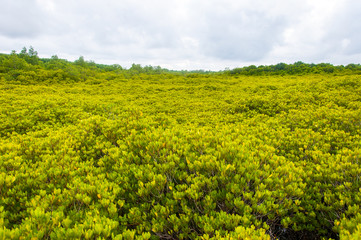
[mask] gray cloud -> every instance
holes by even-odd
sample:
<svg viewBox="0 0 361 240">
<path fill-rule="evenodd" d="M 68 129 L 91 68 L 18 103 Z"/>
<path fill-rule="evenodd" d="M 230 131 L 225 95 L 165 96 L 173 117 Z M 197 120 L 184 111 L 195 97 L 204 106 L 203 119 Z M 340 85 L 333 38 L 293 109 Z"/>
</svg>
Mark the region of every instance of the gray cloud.
<svg viewBox="0 0 361 240">
<path fill-rule="evenodd" d="M 43 27 L 43 19 L 42 21 L 43 12 L 39 9 L 34 7 L 36 4 L 36 2 L 32 0 L 26 1 L 19 1 L 16 0 L 12 1 L 2 1 L 0 11 L 0 34 L 8 36 L 13 38 L 30 37 L 35 37 L 42 33 Z"/>
<path fill-rule="evenodd" d="M 205 32 L 203 36 L 201 36 L 202 44 L 202 49 L 206 55 L 213 56 L 217 58 L 244 61 L 255 61 L 261 59 L 271 50 L 273 45 L 282 39 L 281 33 L 284 29 L 284 24 L 281 20 L 276 18 L 274 19 L 263 16 L 263 12 L 245 12 L 241 11 L 230 15 L 226 14 L 209 14 L 207 22 L 210 24 L 205 27 Z"/>
<path fill-rule="evenodd" d="M 329 32 L 325 35 L 324 42 L 330 42 L 331 48 L 338 49 L 343 53 L 347 55 L 357 54 L 361 54 L 361 14 L 360 16 L 361 8 L 361 2 L 357 1 L 358 2 L 347 0 L 342 7 L 338 9 L 334 16 L 329 22 Z"/>
<path fill-rule="evenodd" d="M 307 0 L 273 0 L 269 1 L 255 0 L 200 0 L 196 1 L 186 0 L 157 0 L 151 1 L 129 0 L 76 0 L 3 0 L 0 12 L 0 51 L 9 52 L 13 49 L 19 50 L 24 46 L 33 45 L 41 56 L 50 56 L 54 54 L 74 60 L 82 55 L 87 59 L 108 63 L 117 63 L 127 66 L 134 63 L 159 65 L 175 69 L 193 68 L 221 69 L 243 65 L 301 61 L 311 62 L 324 61 L 338 64 L 347 61 L 355 61 L 361 53 L 361 34 L 360 3 L 356 0 L 321 0 L 317 1 Z"/>
</svg>

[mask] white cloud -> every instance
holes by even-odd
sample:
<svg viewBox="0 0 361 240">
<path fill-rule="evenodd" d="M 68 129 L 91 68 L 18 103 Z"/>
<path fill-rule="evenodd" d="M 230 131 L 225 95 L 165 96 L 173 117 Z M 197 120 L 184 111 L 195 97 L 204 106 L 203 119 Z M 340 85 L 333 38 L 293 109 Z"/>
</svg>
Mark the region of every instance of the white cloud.
<svg viewBox="0 0 361 240">
<path fill-rule="evenodd" d="M 107 63 L 118 63 L 127 67 L 134 63 L 158 65 L 174 69 L 192 69 L 199 68 L 219 70 L 226 68 L 252 64 L 256 65 L 298 61 L 313 62 L 324 61 L 339 64 L 345 64 L 357 61 L 361 53 L 361 18 L 360 14 L 361 4 L 355 0 L 306 0 L 272 0 L 268 1 L 256 0 L 200 0 L 196 1 L 186 0 L 156 0 L 152 1 L 130 0 L 117 1 L 113 0 L 64 0 L 60 1 L 48 0 L 3 0 L 0 16 L 0 51 L 9 53 L 12 49 L 19 50 L 24 46 L 34 46 L 41 56 L 48 57 L 54 54 L 74 60 L 82 55 L 87 59 Z"/>
<path fill-rule="evenodd" d="M 344 11 L 346 10 L 355 9 L 356 1 L 335 0 L 331 1 L 321 0 L 323 1 L 309 1 L 308 4 L 310 7 L 309 11 L 305 12 L 298 21 L 289 26 L 284 32 L 284 44 L 276 45 L 274 48 L 268 55 L 267 60 L 275 62 L 281 61 L 288 62 L 303 61 L 308 62 L 330 62 L 336 64 L 348 63 L 355 60 L 351 58 L 347 61 L 346 55 L 341 58 L 338 54 L 340 49 L 350 45 L 350 40 L 342 32 L 350 28 L 346 25 L 342 26 L 339 24 L 341 19 L 349 14 Z M 358 23 L 357 18 L 361 21 L 360 16 L 354 16 L 354 18 Z M 356 35 L 356 33 L 350 35 Z"/>
<path fill-rule="evenodd" d="M 38 35 L 41 31 L 42 26 L 42 22 L 38 21 L 37 17 L 42 15 L 41 10 L 31 7 L 34 5 L 34 1 L 28 0 L 30 1 L 4 1 L 1 3 L 0 18 L 0 34 L 13 38 L 30 37 L 34 37 Z"/>
</svg>

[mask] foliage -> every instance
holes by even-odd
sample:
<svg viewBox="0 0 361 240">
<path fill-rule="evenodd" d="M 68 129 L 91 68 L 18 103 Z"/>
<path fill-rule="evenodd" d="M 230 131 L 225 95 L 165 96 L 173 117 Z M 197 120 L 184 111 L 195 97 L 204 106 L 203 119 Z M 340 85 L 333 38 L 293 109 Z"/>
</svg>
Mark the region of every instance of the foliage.
<svg viewBox="0 0 361 240">
<path fill-rule="evenodd" d="M 235 75 L 235 74 L 240 75 L 286 75 L 284 74 L 291 75 L 301 75 L 313 73 L 316 74 L 324 73 L 329 74 L 348 74 L 353 73 L 361 74 L 361 64 L 350 64 L 346 66 L 341 65 L 339 66 L 334 66 L 331 64 L 327 63 L 313 64 L 309 64 L 298 61 L 293 64 L 279 63 L 275 65 L 264 66 L 262 65 L 257 67 L 253 65 L 241 68 L 236 68 L 232 70 L 227 71 L 228 74 Z"/>
<path fill-rule="evenodd" d="M 139 73 L 132 75 L 119 66 L 108 67 L 86 62 L 77 65 L 54 57 L 48 61 L 33 65 L 14 54 L 2 57 L 0 91 L 0 239 L 34 238 L 41 239 L 279 239 L 352 239 L 360 235 L 361 175 L 360 161 L 361 151 L 361 77 L 356 74 L 346 74 L 341 76 L 313 74 L 301 76 L 234 76 L 226 74 L 207 74 Z"/>
</svg>

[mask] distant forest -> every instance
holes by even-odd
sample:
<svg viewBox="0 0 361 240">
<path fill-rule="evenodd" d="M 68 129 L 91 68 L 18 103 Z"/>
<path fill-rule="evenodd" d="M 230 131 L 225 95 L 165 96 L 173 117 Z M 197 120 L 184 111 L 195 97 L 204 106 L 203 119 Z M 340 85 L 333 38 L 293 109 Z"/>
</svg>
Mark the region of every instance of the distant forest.
<svg viewBox="0 0 361 240">
<path fill-rule="evenodd" d="M 9 54 L 0 54 L 0 79 L 15 83 L 26 84 L 33 82 L 44 81 L 59 81 L 74 82 L 91 79 L 112 79 L 120 77 L 128 78 L 136 76 L 140 74 L 166 74 L 185 75 L 191 77 L 195 77 L 200 74 L 251 75 L 257 76 L 268 75 L 292 75 L 315 74 L 361 74 L 361 64 L 349 64 L 345 66 L 341 65 L 335 66 L 329 63 L 309 64 L 300 61 L 293 64 L 279 63 L 275 65 L 259 66 L 254 65 L 215 72 L 215 71 L 196 70 L 190 71 L 184 70 L 178 71 L 166 69 L 159 66 L 142 66 L 139 64 L 133 64 L 128 70 L 117 64 L 110 65 L 100 64 L 90 61 L 86 61 L 82 56 L 73 62 L 58 58 L 57 54 L 49 58 L 39 58 L 37 52 L 31 46 L 28 50 L 25 46 L 19 53 L 13 51 Z"/>
<path fill-rule="evenodd" d="M 236 68 L 227 72 L 230 74 L 253 75 L 282 75 L 286 74 L 291 75 L 299 75 L 313 73 L 317 74 L 324 73 L 354 73 L 356 72 L 361 73 L 361 64 L 349 64 L 345 66 L 341 65 L 335 66 L 329 63 L 309 64 L 299 61 L 293 64 L 279 63 L 275 65 L 263 66 L 264 65 L 258 66 L 253 65 L 249 66 L 240 68 Z"/>
</svg>

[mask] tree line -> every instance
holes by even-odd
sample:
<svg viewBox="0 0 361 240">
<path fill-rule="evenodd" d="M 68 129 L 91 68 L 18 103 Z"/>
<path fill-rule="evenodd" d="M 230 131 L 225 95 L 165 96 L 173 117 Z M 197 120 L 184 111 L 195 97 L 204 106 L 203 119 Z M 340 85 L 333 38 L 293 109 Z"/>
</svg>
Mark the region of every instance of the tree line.
<svg viewBox="0 0 361 240">
<path fill-rule="evenodd" d="M 3 79 L 24 84 L 42 81 L 53 81 L 72 82 L 83 81 L 90 78 L 114 79 L 119 77 L 126 78 L 136 77 L 142 74 L 150 75 L 159 74 L 171 76 L 172 75 L 182 75 L 193 78 L 202 75 L 216 74 L 236 76 L 239 75 L 252 75 L 256 76 L 263 75 L 292 75 L 315 74 L 361 74 L 361 64 L 349 64 L 345 66 L 341 65 L 335 66 L 329 63 L 310 64 L 299 61 L 293 64 L 279 63 L 275 65 L 264 65 L 256 66 L 254 65 L 220 71 L 215 71 L 195 70 L 191 71 L 185 70 L 171 70 L 157 66 L 153 66 L 149 65 L 145 66 L 133 63 L 128 69 L 116 64 L 111 65 L 101 64 L 85 60 L 83 56 L 72 62 L 54 55 L 50 58 L 40 58 L 34 48 L 30 46 L 28 50 L 25 46 L 18 54 L 14 49 L 10 54 L 0 54 L 0 79 Z"/>
<path fill-rule="evenodd" d="M 327 73 L 325 74 L 346 73 L 361 73 L 361 65 L 357 64 L 339 65 L 335 66 L 329 63 L 310 64 L 302 62 L 303 61 L 298 61 L 293 64 L 279 63 L 275 65 L 270 65 L 266 66 L 262 65 L 258 66 L 253 65 L 240 68 L 235 68 L 231 70 L 225 72 L 231 75 L 278 75 L 297 75 L 308 74 L 312 73 L 316 74 Z"/>
</svg>

